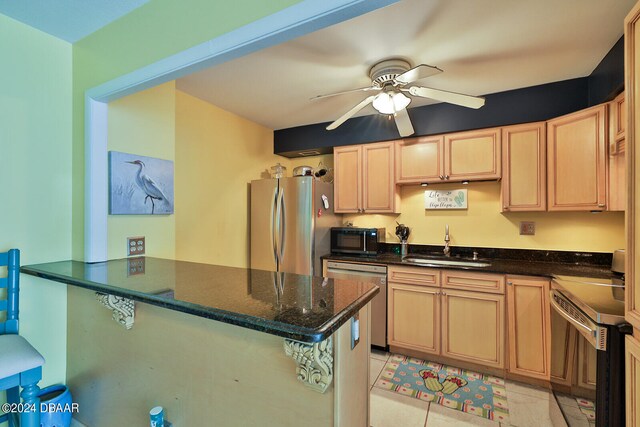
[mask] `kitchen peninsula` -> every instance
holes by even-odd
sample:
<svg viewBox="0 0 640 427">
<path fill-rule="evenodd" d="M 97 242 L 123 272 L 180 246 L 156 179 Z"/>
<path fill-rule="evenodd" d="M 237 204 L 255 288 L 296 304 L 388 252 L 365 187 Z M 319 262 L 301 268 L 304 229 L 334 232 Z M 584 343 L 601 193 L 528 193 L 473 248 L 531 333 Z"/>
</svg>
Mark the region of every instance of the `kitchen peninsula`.
<svg viewBox="0 0 640 427">
<path fill-rule="evenodd" d="M 21 267 L 22 273 L 68 284 L 68 384 L 81 408 L 78 420 L 92 426 L 115 425 L 144 425 L 150 407 L 164 405 L 169 420 L 178 425 L 296 425 L 341 426 L 368 425 L 369 316 L 368 303 L 379 290 L 374 284 L 178 261 L 147 257 L 114 260 L 98 263 L 65 261 Z"/>
</svg>

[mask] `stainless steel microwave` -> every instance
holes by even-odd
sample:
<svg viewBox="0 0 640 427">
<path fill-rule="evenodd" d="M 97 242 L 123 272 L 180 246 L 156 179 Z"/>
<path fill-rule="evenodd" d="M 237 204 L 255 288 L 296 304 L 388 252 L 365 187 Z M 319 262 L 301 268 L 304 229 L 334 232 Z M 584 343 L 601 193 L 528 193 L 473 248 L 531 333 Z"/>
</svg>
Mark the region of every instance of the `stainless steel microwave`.
<svg viewBox="0 0 640 427">
<path fill-rule="evenodd" d="M 385 229 L 348 227 L 333 227 L 331 230 L 331 252 L 335 254 L 370 255 L 376 255 L 379 249 L 379 243 L 384 239 L 385 233 Z"/>
</svg>

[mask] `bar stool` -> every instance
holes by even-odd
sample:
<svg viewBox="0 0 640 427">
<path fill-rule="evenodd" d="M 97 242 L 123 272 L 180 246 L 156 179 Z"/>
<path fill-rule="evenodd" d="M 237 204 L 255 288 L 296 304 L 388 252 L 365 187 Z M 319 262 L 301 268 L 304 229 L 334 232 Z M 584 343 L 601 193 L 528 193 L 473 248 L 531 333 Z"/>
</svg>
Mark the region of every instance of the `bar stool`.
<svg viewBox="0 0 640 427">
<path fill-rule="evenodd" d="M 0 266 L 7 266 L 7 277 L 0 278 L 0 289 L 7 288 L 7 298 L 0 301 L 0 312 L 5 311 L 6 315 L 5 321 L 0 323 L 0 391 L 7 390 L 7 403 L 16 405 L 20 404 L 20 395 L 23 400 L 21 410 L 19 414 L 21 427 L 40 427 L 40 400 L 37 395 L 39 391 L 38 383 L 42 377 L 42 366 L 44 362 L 42 355 L 29 344 L 27 340 L 18 334 L 19 292 L 19 250 L 13 249 L 0 254 Z M 8 421 L 10 427 L 17 427 L 16 418 L 16 412 L 0 415 L 0 423 Z"/>
</svg>

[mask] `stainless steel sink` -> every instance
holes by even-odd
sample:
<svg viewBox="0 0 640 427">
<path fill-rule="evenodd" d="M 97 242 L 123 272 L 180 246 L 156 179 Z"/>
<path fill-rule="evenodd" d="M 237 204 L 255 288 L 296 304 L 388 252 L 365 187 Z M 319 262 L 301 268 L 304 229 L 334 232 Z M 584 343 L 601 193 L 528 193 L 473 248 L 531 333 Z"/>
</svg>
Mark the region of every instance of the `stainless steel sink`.
<svg viewBox="0 0 640 427">
<path fill-rule="evenodd" d="M 434 258 L 425 257 L 417 256 L 408 256 L 403 259 L 403 263 L 404 262 L 415 264 L 440 266 L 438 265 L 447 266 L 470 267 L 487 267 L 491 265 L 491 264 L 487 262 L 470 260 L 458 259 Z"/>
</svg>

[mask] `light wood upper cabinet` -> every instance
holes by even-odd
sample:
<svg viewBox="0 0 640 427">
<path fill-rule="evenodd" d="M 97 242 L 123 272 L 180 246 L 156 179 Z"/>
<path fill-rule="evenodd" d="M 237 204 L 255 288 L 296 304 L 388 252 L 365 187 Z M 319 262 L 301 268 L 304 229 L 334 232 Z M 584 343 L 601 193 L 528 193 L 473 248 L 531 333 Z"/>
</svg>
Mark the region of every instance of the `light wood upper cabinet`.
<svg viewBox="0 0 640 427">
<path fill-rule="evenodd" d="M 334 169 L 335 173 L 334 186 L 334 208 L 335 212 L 346 213 L 356 213 L 360 211 L 362 205 L 361 201 L 362 197 L 361 193 L 362 187 L 362 146 L 347 146 L 334 149 Z"/>
<path fill-rule="evenodd" d="M 444 163 L 445 180 L 450 181 L 479 180 L 489 180 L 501 178 L 501 133 L 500 128 L 494 128 L 444 135 Z"/>
<path fill-rule="evenodd" d="M 502 212 L 531 211 L 546 211 L 546 126 L 545 122 L 534 123 L 512 126 L 502 128 Z"/>
<path fill-rule="evenodd" d="M 440 351 L 440 292 L 439 288 L 401 284 L 389 282 L 388 291 L 388 344 L 437 355 Z"/>
<path fill-rule="evenodd" d="M 607 162 L 606 151 L 606 105 L 601 105 L 555 119 L 547 122 L 548 196 L 548 211 L 587 211 L 604 210 L 606 206 Z"/>
<path fill-rule="evenodd" d="M 618 97 L 609 103 L 609 176 L 608 199 L 608 211 L 624 211 L 626 206 L 627 187 L 626 182 L 626 142 L 625 138 L 626 120 L 626 106 L 624 93 L 621 93 Z"/>
<path fill-rule="evenodd" d="M 507 276 L 507 306 L 508 328 L 509 358 L 509 372 L 530 377 L 546 380 L 550 380 L 550 371 L 551 367 L 550 358 L 551 336 L 549 292 L 550 284 L 549 280 L 533 277 Z"/>
<path fill-rule="evenodd" d="M 505 344 L 504 325 L 504 295 L 443 289 L 442 310 L 442 355 L 492 367 L 504 368 L 504 350 Z"/>
<path fill-rule="evenodd" d="M 394 166 L 394 142 L 339 147 L 334 149 L 334 166 L 335 176 L 334 183 L 335 213 L 395 213 L 399 208 L 399 194 L 395 185 Z"/>
<path fill-rule="evenodd" d="M 394 142 L 385 142 L 383 143 L 367 144 L 362 146 L 363 162 L 363 201 L 362 208 L 364 213 L 391 213 L 396 212 L 396 205 L 399 204 L 399 195 L 396 189 L 394 171 Z"/>
<path fill-rule="evenodd" d="M 444 174 L 444 153 L 443 136 L 437 136 L 433 137 L 424 137 L 414 138 L 396 141 L 395 146 L 396 174 L 396 183 L 401 184 L 414 184 L 436 182 L 442 181 Z"/>
</svg>

